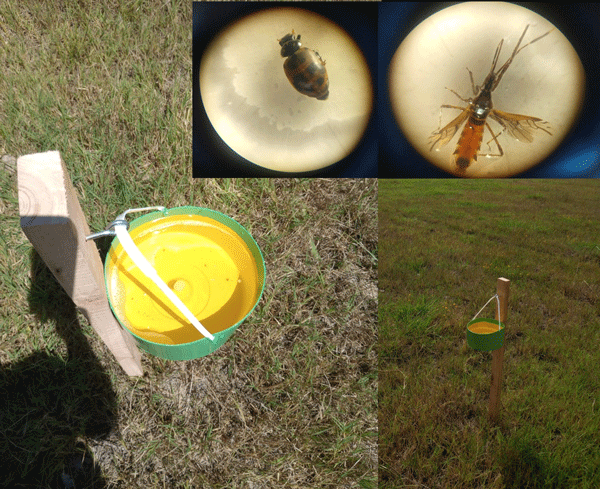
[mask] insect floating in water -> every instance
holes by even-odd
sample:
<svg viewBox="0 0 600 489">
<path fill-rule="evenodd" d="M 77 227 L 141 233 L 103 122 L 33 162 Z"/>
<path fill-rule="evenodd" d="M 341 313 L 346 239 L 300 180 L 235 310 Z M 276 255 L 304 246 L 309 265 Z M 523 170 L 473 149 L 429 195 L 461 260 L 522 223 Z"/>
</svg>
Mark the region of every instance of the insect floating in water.
<svg viewBox="0 0 600 489">
<path fill-rule="evenodd" d="M 284 63 L 284 70 L 287 77 L 295 89 L 302 94 L 322 100 L 327 99 L 329 94 L 329 82 L 327 72 L 325 66 L 325 62 L 317 52 L 302 46 L 300 41 L 301 35 L 296 36 L 293 29 L 291 33 L 278 40 L 281 47 L 281 56 L 287 58 Z"/>
<path fill-rule="evenodd" d="M 505 130 L 510 136 L 519 141 L 528 143 L 533 141 L 533 132 L 539 129 L 551 135 L 550 126 L 547 122 L 535 117 L 504 112 L 493 108 L 491 94 L 497 87 L 508 68 L 517 54 L 527 46 L 547 36 L 553 29 L 529 42 L 523 46 L 519 47 L 529 27 L 527 24 L 509 59 L 495 72 L 504 39 L 500 41 L 495 53 L 490 71 L 484 81 L 482 86 L 475 86 L 472 72 L 468 69 L 475 98 L 465 99 L 453 90 L 448 89 L 464 102 L 468 103 L 468 107 L 462 107 L 451 105 L 442 105 L 441 108 L 451 108 L 461 110 L 460 114 L 444 127 L 432 133 L 429 139 L 431 145 L 430 152 L 435 146 L 439 148 L 447 144 L 454 136 L 462 124 L 466 121 L 453 155 L 453 159 L 455 166 L 455 173 L 460 176 L 464 176 L 467 169 L 477 158 L 484 132 L 484 126 L 488 129 L 492 137 L 487 145 L 493 140 L 497 146 L 498 154 L 489 154 L 480 156 L 499 157 L 505 155 L 497 138 Z M 503 128 L 498 134 L 494 134 L 487 121 L 488 117 L 500 124 Z"/>
</svg>

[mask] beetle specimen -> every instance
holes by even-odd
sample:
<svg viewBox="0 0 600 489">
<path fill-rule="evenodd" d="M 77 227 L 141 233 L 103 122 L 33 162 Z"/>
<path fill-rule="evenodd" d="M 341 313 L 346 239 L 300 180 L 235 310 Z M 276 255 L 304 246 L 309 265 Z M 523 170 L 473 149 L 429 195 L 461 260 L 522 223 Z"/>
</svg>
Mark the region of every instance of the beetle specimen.
<svg viewBox="0 0 600 489">
<path fill-rule="evenodd" d="M 455 173 L 460 176 L 464 176 L 467 169 L 477 158 L 484 132 L 484 126 L 488 129 L 492 137 L 487 144 L 494 140 L 500 153 L 483 155 L 491 157 L 502 157 L 504 153 L 497 139 L 498 135 L 505 131 L 512 137 L 519 141 L 526 142 L 533 142 L 533 132 L 539 129 L 551 135 L 549 124 L 541 119 L 530 116 L 504 112 L 493 108 L 491 94 L 497 87 L 508 68 L 517 54 L 526 47 L 548 35 L 553 29 L 529 42 L 523 46 L 519 47 L 529 27 L 527 24 L 509 59 L 495 72 L 504 39 L 500 41 L 495 53 L 490 71 L 481 86 L 475 86 L 472 72 L 467 68 L 469 72 L 474 98 L 465 99 L 453 90 L 447 88 L 464 102 L 468 103 L 468 107 L 462 107 L 451 105 L 442 105 L 441 108 L 452 108 L 461 110 L 460 114 L 444 127 L 432 133 L 429 139 L 431 145 L 430 152 L 435 146 L 441 147 L 447 144 L 454 136 L 462 124 L 466 121 L 453 155 L 455 166 Z M 502 126 L 502 130 L 495 135 L 486 120 L 488 116 Z"/>
<path fill-rule="evenodd" d="M 329 94 L 329 82 L 327 72 L 325 68 L 325 62 L 317 52 L 307 48 L 303 47 L 300 41 L 301 35 L 295 36 L 294 29 L 291 33 L 278 40 L 281 47 L 281 56 L 287 58 L 284 63 L 284 70 L 287 77 L 294 88 L 302 94 L 322 100 L 327 99 Z"/>
</svg>

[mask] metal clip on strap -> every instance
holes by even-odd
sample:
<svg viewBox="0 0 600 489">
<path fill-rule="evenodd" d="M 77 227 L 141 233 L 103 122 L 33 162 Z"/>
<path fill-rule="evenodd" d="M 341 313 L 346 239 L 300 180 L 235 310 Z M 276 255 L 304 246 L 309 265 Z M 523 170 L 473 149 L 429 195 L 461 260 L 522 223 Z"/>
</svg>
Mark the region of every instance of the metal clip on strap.
<svg viewBox="0 0 600 489">
<path fill-rule="evenodd" d="M 119 225 L 124 226 L 129 230 L 129 224 L 125 217 L 128 213 L 135 212 L 139 212 L 151 210 L 158 210 L 164 212 L 167 208 L 163 206 L 154 206 L 150 207 L 129 209 L 125 211 L 116 217 L 114 221 L 109 224 L 104 231 L 102 231 L 86 236 L 86 241 L 93 239 L 93 240 L 109 236 L 113 237 L 117 235 L 114 227 Z"/>
<path fill-rule="evenodd" d="M 150 262 L 145 258 L 127 232 L 129 225 L 125 218 L 127 213 L 140 211 L 157 210 L 164 212 L 166 208 L 162 206 L 157 207 L 152 207 L 129 209 L 121 214 L 108 226 L 106 230 L 86 237 L 87 240 L 105 236 L 117 236 L 123 248 L 134 263 L 148 279 L 152 280 L 167 297 L 175 308 L 180 311 L 191 324 L 195 328 L 205 337 L 214 342 L 214 337 L 198 320 L 189 309 L 173 291 L 168 286 L 160 277 Z"/>
</svg>

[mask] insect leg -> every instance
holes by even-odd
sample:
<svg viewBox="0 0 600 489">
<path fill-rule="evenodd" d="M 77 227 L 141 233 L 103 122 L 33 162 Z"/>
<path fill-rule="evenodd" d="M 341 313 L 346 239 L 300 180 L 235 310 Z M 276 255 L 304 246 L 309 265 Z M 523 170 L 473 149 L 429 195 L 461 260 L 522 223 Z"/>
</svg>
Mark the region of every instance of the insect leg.
<svg viewBox="0 0 600 489">
<path fill-rule="evenodd" d="M 472 86 L 473 94 L 476 95 L 478 94 L 479 90 L 480 87 L 475 85 L 473 75 L 470 69 L 468 68 L 466 68 L 469 73 Z"/>
<path fill-rule="evenodd" d="M 467 99 L 466 99 L 462 97 L 455 91 L 446 87 L 445 88 L 450 91 L 455 95 L 461 100 L 464 102 L 469 103 L 473 102 L 471 98 Z M 453 106 L 449 106 L 447 107 L 451 107 Z"/>
<path fill-rule="evenodd" d="M 319 58 L 322 62 L 324 66 L 326 63 L 326 61 L 322 59 L 322 58 L 318 52 L 316 50 L 315 53 Z"/>
<path fill-rule="evenodd" d="M 489 143 L 493 140 L 496 144 L 499 151 L 499 154 L 482 154 L 479 156 L 492 157 L 501 157 L 504 155 L 503 150 L 497 138 L 506 128 L 504 127 L 496 136 L 494 133 L 488 123 L 486 122 L 485 124 L 492 136 L 492 139 L 491 139 L 486 143 L 489 148 Z"/>
<path fill-rule="evenodd" d="M 439 133 L 441 129 L 442 107 L 443 108 L 451 108 L 460 110 L 464 110 L 464 107 L 455 106 L 451 105 L 446 105 L 446 104 L 440 106 L 439 115 L 439 121 L 438 130 L 437 132 Z"/>
</svg>

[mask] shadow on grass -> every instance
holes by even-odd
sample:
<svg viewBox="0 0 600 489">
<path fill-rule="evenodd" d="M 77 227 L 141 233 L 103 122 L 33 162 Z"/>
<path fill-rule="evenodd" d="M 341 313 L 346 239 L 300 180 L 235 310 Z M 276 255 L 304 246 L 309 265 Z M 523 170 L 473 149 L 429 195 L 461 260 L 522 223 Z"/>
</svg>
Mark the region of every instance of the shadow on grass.
<svg viewBox="0 0 600 489">
<path fill-rule="evenodd" d="M 572 487 L 569 482 L 571 475 L 568 470 L 551 466 L 540 453 L 533 443 L 527 440 L 511 440 L 508 445 L 503 451 L 499 461 L 502 467 L 502 473 L 506 488 L 514 489 L 541 488 L 550 488 L 554 489 Z"/>
<path fill-rule="evenodd" d="M 86 438 L 98 439 L 107 435 L 115 425 L 117 409 L 115 395 L 109 377 L 103 370 L 82 332 L 73 302 L 58 283 L 36 252 L 32 250 L 31 261 L 32 282 L 28 299 L 31 312 L 43 323 L 49 321 L 55 324 L 57 332 L 68 347 L 68 359 L 41 350 L 11 364 L 4 365 L 0 373 L 0 460 L 4 468 L 2 476 L 4 487 L 101 488 L 106 485 L 85 442 Z"/>
</svg>

